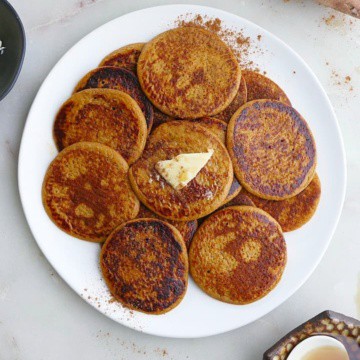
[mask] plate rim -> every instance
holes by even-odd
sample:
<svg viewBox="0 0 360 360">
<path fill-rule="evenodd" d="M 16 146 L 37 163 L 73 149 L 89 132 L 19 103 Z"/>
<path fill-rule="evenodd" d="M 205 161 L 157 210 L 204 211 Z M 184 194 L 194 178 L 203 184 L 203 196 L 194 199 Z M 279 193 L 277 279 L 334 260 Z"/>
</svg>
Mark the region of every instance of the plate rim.
<svg viewBox="0 0 360 360">
<path fill-rule="evenodd" d="M 47 74 L 39 88 L 33 100 L 26 119 L 21 138 L 18 160 L 17 175 L 19 193 L 22 207 L 25 217 L 32 235 L 37 245 L 43 253 L 47 260 L 65 283 L 69 287 L 82 299 L 96 310 L 110 319 L 122 325 L 134 330 L 152 335 L 169 338 L 199 338 L 213 336 L 225 333 L 247 325 L 260 319 L 281 305 L 297 292 L 311 276 L 323 258 L 329 246 L 339 222 L 342 212 L 345 199 L 347 183 L 347 165 L 345 147 L 340 125 L 334 109 L 330 100 L 325 90 L 317 77 L 310 67 L 301 56 L 281 39 L 269 31 L 260 26 L 256 23 L 231 12 L 215 7 L 192 4 L 169 4 L 167 5 L 151 6 L 123 14 L 95 28 L 72 45 L 59 59 Z M 277 304 L 272 304 L 266 312 L 255 318 L 246 321 L 241 325 L 232 326 L 225 330 L 203 332 L 196 336 L 185 336 L 169 335 L 161 331 L 149 331 L 145 329 L 138 329 L 125 321 L 121 322 L 117 321 L 80 295 L 80 293 L 72 284 L 68 282 L 62 274 L 61 269 L 58 269 L 47 256 L 34 234 L 33 228 L 30 224 L 31 210 L 24 202 L 24 189 L 22 171 L 21 169 L 25 150 L 24 140 L 27 130 L 30 125 L 29 120 L 34 110 L 36 101 L 49 79 L 54 69 L 58 67 L 71 51 L 83 41 L 92 36 L 93 33 L 113 22 L 115 22 L 124 17 L 151 10 L 159 9 L 160 10 L 165 8 L 170 9 L 182 9 L 183 14 L 199 11 L 207 12 L 206 10 L 214 11 L 221 15 L 236 17 L 244 24 L 254 25 L 289 52 L 299 61 L 316 83 L 335 121 L 334 122 L 341 152 L 341 158 L 342 168 L 340 172 L 342 185 L 341 191 L 340 202 L 336 215 L 336 219 L 329 229 L 329 235 L 328 239 L 316 261 L 314 261 L 306 276 L 288 291 L 286 295 Z"/>
</svg>

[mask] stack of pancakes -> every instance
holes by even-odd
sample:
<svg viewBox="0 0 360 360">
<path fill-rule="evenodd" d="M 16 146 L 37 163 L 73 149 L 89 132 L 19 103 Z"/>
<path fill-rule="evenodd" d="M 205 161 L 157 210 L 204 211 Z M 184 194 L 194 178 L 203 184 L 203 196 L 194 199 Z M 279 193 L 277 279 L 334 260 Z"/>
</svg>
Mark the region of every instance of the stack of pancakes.
<svg viewBox="0 0 360 360">
<path fill-rule="evenodd" d="M 59 228 L 77 238 L 102 243 L 100 263 L 104 278 L 113 296 L 126 307 L 152 314 L 165 313 L 179 304 L 186 292 L 189 271 L 196 283 L 209 295 L 219 300 L 234 304 L 246 304 L 257 300 L 269 293 L 280 282 L 287 260 L 286 245 L 283 232 L 295 230 L 305 224 L 315 212 L 320 198 L 320 181 L 316 173 L 316 148 L 313 136 L 305 120 L 292 106 L 284 91 L 270 79 L 254 71 L 241 70 L 232 51 L 217 35 L 198 27 L 180 27 L 160 34 L 148 43 L 131 44 L 116 50 L 104 58 L 98 67 L 85 75 L 78 83 L 73 94 L 58 111 L 54 125 L 54 140 L 60 152 L 50 165 L 45 176 L 42 192 L 44 206 L 49 216 Z M 204 153 L 210 149 L 214 150 L 210 160 L 188 184 L 180 189 L 175 189 L 157 171 L 155 166 L 159 161 L 170 160 L 181 154 Z"/>
</svg>

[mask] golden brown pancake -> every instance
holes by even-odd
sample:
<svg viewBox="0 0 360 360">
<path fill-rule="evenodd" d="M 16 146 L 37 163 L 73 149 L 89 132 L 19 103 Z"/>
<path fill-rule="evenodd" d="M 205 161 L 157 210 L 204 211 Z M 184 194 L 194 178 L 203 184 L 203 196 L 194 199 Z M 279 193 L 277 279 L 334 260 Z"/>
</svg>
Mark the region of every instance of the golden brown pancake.
<svg viewBox="0 0 360 360">
<path fill-rule="evenodd" d="M 108 66 L 106 67 L 100 67 L 92 70 L 83 77 L 77 85 L 74 92 L 78 92 L 85 89 L 94 88 L 105 88 L 119 90 L 128 94 L 136 101 L 144 114 L 149 132 L 151 131 L 153 120 L 153 109 L 151 104 L 141 89 L 140 85 L 136 76 L 131 71 L 121 68 Z"/>
<path fill-rule="evenodd" d="M 233 114 L 243 105 L 247 102 L 247 89 L 246 82 L 244 76 L 242 76 L 238 92 L 236 94 L 234 99 L 233 100 L 223 111 L 216 115 L 217 118 L 226 122 L 227 123 L 229 122 Z"/>
<path fill-rule="evenodd" d="M 216 210 L 216 211 L 232 206 L 249 206 L 256 207 L 255 203 L 250 198 L 247 194 L 246 196 L 240 185 L 240 190 L 236 195 L 231 197 L 228 201 L 225 201 L 223 205 Z M 201 225 L 207 217 L 198 220 L 198 224 Z M 230 190 L 229 195 L 231 192 Z M 211 216 L 211 215 L 212 214 L 208 215 Z"/>
<path fill-rule="evenodd" d="M 187 221 L 174 221 L 166 219 L 163 218 L 144 206 L 143 204 L 140 204 L 140 209 L 137 218 L 154 218 L 159 219 L 163 221 L 165 221 L 174 226 L 180 233 L 181 234 L 187 248 L 188 249 L 189 247 L 194 234 L 197 228 L 197 220 Z"/>
<path fill-rule="evenodd" d="M 247 196 L 253 201 L 258 208 L 262 209 L 271 215 L 281 226 L 283 231 L 286 232 L 292 231 L 301 227 L 311 219 L 317 208 L 321 194 L 321 185 L 320 180 L 317 174 L 315 174 L 314 178 L 304 190 L 294 197 L 282 201 L 264 200 L 250 193 L 243 189 L 240 194 Z"/>
<path fill-rule="evenodd" d="M 136 217 L 139 210 L 139 201 L 131 189 L 127 176 L 128 166 L 126 162 L 118 152 L 102 144 L 85 142 L 80 142 L 65 148 L 51 163 L 46 173 L 43 184 L 42 193 L 43 204 L 48 215 L 59 228 L 73 236 L 82 239 L 95 242 L 102 242 L 117 225 Z"/>
<path fill-rule="evenodd" d="M 239 88 L 241 76 L 241 71 L 232 50 L 215 34 L 203 29 L 192 27 L 183 27 L 167 31 L 159 35 L 145 45 L 138 61 L 137 72 L 141 86 L 147 96 L 155 106 L 165 113 L 176 118 L 184 118 L 191 119 L 214 115 L 225 109 L 234 98 Z"/>
<path fill-rule="evenodd" d="M 227 147 L 233 162 L 235 174 L 242 186 L 255 195 L 265 199 L 274 200 L 281 200 L 295 196 L 307 187 L 315 174 L 316 162 L 316 148 L 313 136 L 306 122 L 294 108 L 280 102 L 272 100 L 256 100 L 245 104 L 235 113 L 228 126 L 227 135 Z"/>
<path fill-rule="evenodd" d="M 227 125 L 224 121 L 210 117 L 203 117 L 203 118 L 191 120 L 189 121 L 197 123 L 203 126 L 216 135 L 221 141 L 225 146 L 226 139 L 226 135 Z M 226 203 L 235 197 L 239 194 L 241 190 L 241 186 L 235 176 L 234 176 L 229 192 L 224 202 Z"/>
<path fill-rule="evenodd" d="M 173 121 L 176 120 L 172 117 L 163 113 L 158 109 L 155 107 L 153 107 L 154 113 L 152 131 L 153 131 L 159 126 L 164 123 L 169 121 Z"/>
<path fill-rule="evenodd" d="M 83 141 L 102 143 L 118 151 L 129 164 L 133 163 L 141 154 L 145 146 L 147 134 L 147 127 L 144 115 L 136 102 L 127 94 L 118 90 L 104 89 L 87 89 L 72 95 L 61 107 L 56 117 L 54 125 L 54 136 L 57 147 L 59 151 L 72 144 Z"/>
<path fill-rule="evenodd" d="M 136 74 L 137 61 L 140 55 L 142 49 L 145 43 L 133 43 L 135 44 L 130 44 L 120 48 L 114 51 L 105 57 L 99 65 L 99 67 L 108 66 L 112 66 L 124 68 Z"/>
<path fill-rule="evenodd" d="M 256 207 L 255 203 L 254 203 L 249 195 L 249 193 L 244 189 L 242 189 L 238 195 L 237 195 L 225 205 L 226 207 L 231 206 L 249 206 Z"/>
<path fill-rule="evenodd" d="M 137 219 L 128 222 L 115 229 L 108 238 L 101 250 L 100 263 L 103 275 L 112 295 L 125 306 L 131 309 L 151 314 L 161 314 L 167 312 L 177 306 L 181 301 L 186 293 L 188 277 L 188 260 L 186 247 L 180 234 L 176 228 L 165 222 L 155 219 Z"/>
<path fill-rule="evenodd" d="M 222 301 L 234 304 L 247 304 L 258 300 L 268 294 L 278 283 L 285 267 L 287 258 L 286 245 L 280 226 L 270 215 L 259 209 L 247 206 L 237 206 L 235 207 L 228 207 L 213 214 L 206 219 L 195 234 L 190 249 L 189 256 L 190 272 L 197 285 L 210 296 Z"/>
<path fill-rule="evenodd" d="M 248 102 L 259 99 L 268 99 L 277 100 L 291 106 L 291 103 L 284 91 L 274 82 L 272 80 L 261 74 L 253 71 L 247 70 L 243 70 L 242 74 L 246 82 L 247 90 L 247 100 Z"/>
<path fill-rule="evenodd" d="M 200 124 L 216 135 L 221 141 L 225 146 L 226 138 L 226 133 L 227 125 L 228 124 L 223 121 L 213 117 L 204 117 L 202 118 L 190 120 L 189 121 Z"/>
<path fill-rule="evenodd" d="M 176 121 L 164 123 L 156 129 L 149 137 L 143 154 L 139 160 L 132 165 L 129 172 L 130 183 L 142 203 L 159 215 L 168 219 L 183 221 L 198 219 L 212 212 L 223 203 L 229 191 L 231 185 L 233 174 L 231 162 L 225 147 L 215 135 L 200 125 L 186 121 Z M 192 181 L 180 190 L 176 190 L 160 176 L 155 167 L 158 161 L 169 160 L 180 154 L 206 152 L 210 149 L 214 150 L 212 157 Z"/>
</svg>

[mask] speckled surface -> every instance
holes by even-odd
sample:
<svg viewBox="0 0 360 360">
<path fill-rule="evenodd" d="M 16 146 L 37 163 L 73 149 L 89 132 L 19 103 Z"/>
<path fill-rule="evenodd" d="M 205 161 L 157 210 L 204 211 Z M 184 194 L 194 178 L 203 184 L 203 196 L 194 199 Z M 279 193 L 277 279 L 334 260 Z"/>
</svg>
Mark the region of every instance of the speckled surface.
<svg viewBox="0 0 360 360">
<path fill-rule="evenodd" d="M 344 210 L 333 240 L 321 263 L 309 280 L 296 294 L 274 311 L 251 325 L 219 336 L 195 340 L 162 339 L 132 331 L 106 318 L 89 306 L 58 277 L 39 250 L 28 228 L 21 207 L 17 187 L 17 158 L 21 136 L 27 113 L 40 84 L 63 53 L 87 33 L 104 23 L 127 12 L 150 6 L 173 3 L 173 1 L 134 0 L 130 2 L 115 0 L 35 0 L 31 1 L 11 0 L 23 21 L 27 34 L 27 52 L 22 72 L 13 90 L 0 104 L 0 199 L 0 359 L 53 360 L 61 359 L 146 360 L 214 359 L 238 360 L 261 359 L 263 352 L 290 330 L 325 309 L 332 309 L 356 318 L 360 318 L 360 242 L 359 238 L 360 194 L 360 124 L 358 112 L 360 97 L 360 21 L 322 7 L 309 0 L 233 0 L 197 2 L 229 11 L 244 17 L 271 31 L 295 49 L 309 64 L 324 86 L 335 108 L 343 134 L 348 159 L 348 187 Z M 248 339 L 256 339 L 256 346 Z"/>
<path fill-rule="evenodd" d="M 264 353 L 263 360 L 286 360 L 291 354 L 293 349 L 301 342 L 311 336 L 326 335 L 334 338 L 342 343 L 348 353 L 349 360 L 360 360 L 360 321 L 354 318 L 349 317 L 339 313 L 331 311 L 325 311 L 307 321 L 288 333 L 271 348 Z"/>
</svg>

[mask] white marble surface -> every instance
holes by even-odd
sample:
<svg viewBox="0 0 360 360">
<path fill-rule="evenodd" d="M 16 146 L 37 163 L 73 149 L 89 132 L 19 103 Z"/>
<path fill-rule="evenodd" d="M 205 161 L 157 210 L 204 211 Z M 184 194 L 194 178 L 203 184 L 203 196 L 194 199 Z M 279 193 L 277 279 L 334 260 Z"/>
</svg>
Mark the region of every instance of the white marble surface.
<svg viewBox="0 0 360 360">
<path fill-rule="evenodd" d="M 17 158 L 22 131 L 30 105 L 42 81 L 64 52 L 90 31 L 107 21 L 128 12 L 150 6 L 172 3 L 172 1 L 150 0 L 30 0 L 11 0 L 22 18 L 27 34 L 27 52 L 22 72 L 14 89 L 0 104 L 0 233 L 0 360 L 113 359 L 175 359 L 240 360 L 261 359 L 263 351 L 285 333 L 303 321 L 325 309 L 331 309 L 356 317 L 360 317 L 360 130 L 359 106 L 360 102 L 360 22 L 315 4 L 312 0 L 218 0 L 198 1 L 197 3 L 221 8 L 247 18 L 272 32 L 289 44 L 308 62 L 325 88 L 337 113 L 346 146 L 348 165 L 348 184 L 346 200 L 341 219 L 333 240 L 320 265 L 304 286 L 279 308 L 256 322 L 240 329 L 219 336 L 201 339 L 181 340 L 159 338 L 132 331 L 106 318 L 88 305 L 69 288 L 55 273 L 38 248 L 29 230 L 22 211 L 17 188 Z"/>
</svg>

